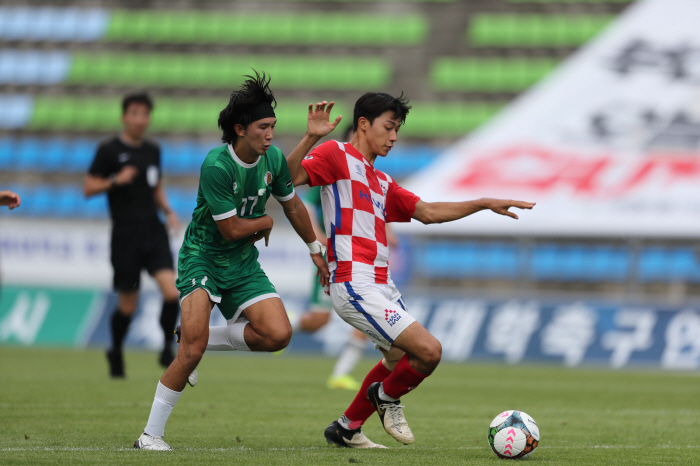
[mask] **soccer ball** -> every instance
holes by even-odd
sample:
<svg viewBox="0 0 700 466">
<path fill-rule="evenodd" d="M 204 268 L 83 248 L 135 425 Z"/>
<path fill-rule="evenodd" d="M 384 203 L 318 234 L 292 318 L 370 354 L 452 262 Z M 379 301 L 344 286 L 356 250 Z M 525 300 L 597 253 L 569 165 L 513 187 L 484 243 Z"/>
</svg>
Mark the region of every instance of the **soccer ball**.
<svg viewBox="0 0 700 466">
<path fill-rule="evenodd" d="M 492 421 L 489 427 L 488 439 L 491 449 L 499 458 L 506 459 L 516 459 L 529 457 L 537 448 L 540 438 L 539 429 L 533 418 L 522 411 L 510 410 L 501 413 Z"/>
</svg>

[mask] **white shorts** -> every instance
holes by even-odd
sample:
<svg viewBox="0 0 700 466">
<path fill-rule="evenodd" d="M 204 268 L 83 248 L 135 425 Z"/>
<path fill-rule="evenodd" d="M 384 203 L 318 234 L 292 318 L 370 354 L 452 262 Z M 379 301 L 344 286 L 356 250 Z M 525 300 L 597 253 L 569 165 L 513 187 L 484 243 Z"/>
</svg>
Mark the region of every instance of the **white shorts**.
<svg viewBox="0 0 700 466">
<path fill-rule="evenodd" d="M 390 349 L 394 341 L 415 319 L 407 312 L 402 298 L 399 292 L 393 284 L 382 284 L 345 282 L 346 283 L 331 283 L 330 288 L 330 296 L 336 313 L 346 322 L 355 328 L 363 332 L 377 345 L 386 350 Z"/>
</svg>

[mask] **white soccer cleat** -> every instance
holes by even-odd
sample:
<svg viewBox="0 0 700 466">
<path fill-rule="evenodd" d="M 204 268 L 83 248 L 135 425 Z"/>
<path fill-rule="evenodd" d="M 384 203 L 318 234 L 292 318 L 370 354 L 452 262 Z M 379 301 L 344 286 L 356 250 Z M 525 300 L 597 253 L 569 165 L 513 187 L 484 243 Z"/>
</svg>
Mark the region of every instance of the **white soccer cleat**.
<svg viewBox="0 0 700 466">
<path fill-rule="evenodd" d="M 393 402 L 388 402 L 379 398 L 379 390 L 380 382 L 371 384 L 367 392 L 370 403 L 373 405 L 378 414 L 385 431 L 398 441 L 407 444 L 413 443 L 415 439 L 403 413 L 402 406 L 399 401 Z"/>
<path fill-rule="evenodd" d="M 188 377 L 188 384 L 193 387 L 197 384 L 198 380 L 198 373 L 196 367 Z"/>
<path fill-rule="evenodd" d="M 159 436 L 150 436 L 144 432 L 134 443 L 134 448 L 138 449 L 156 451 L 170 451 L 173 449 Z"/>
</svg>

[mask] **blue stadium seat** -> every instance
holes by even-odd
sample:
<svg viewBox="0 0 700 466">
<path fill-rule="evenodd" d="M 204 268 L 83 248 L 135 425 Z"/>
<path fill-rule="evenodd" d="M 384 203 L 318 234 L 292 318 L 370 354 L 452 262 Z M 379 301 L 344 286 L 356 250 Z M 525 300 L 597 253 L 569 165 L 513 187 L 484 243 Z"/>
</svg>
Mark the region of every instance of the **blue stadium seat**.
<svg viewBox="0 0 700 466">
<path fill-rule="evenodd" d="M 10 137 L 0 137 L 0 170 L 11 170 L 14 166 L 16 160 L 15 149 L 15 140 Z"/>
</svg>

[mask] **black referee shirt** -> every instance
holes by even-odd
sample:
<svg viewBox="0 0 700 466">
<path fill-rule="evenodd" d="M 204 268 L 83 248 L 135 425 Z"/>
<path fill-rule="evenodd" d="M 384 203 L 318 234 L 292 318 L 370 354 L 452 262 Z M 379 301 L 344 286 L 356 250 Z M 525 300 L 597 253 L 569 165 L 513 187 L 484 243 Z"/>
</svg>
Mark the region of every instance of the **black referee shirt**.
<svg viewBox="0 0 700 466">
<path fill-rule="evenodd" d="M 136 226 L 154 221 L 159 222 L 156 204 L 154 198 L 154 191 L 161 179 L 160 160 L 160 150 L 157 145 L 145 140 L 140 147 L 132 147 L 124 144 L 117 136 L 100 144 L 88 173 L 98 177 L 107 178 L 117 173 L 126 165 L 132 165 L 138 169 L 138 173 L 131 183 L 123 185 L 116 185 L 107 191 L 111 217 L 115 228 L 122 226 Z"/>
</svg>

